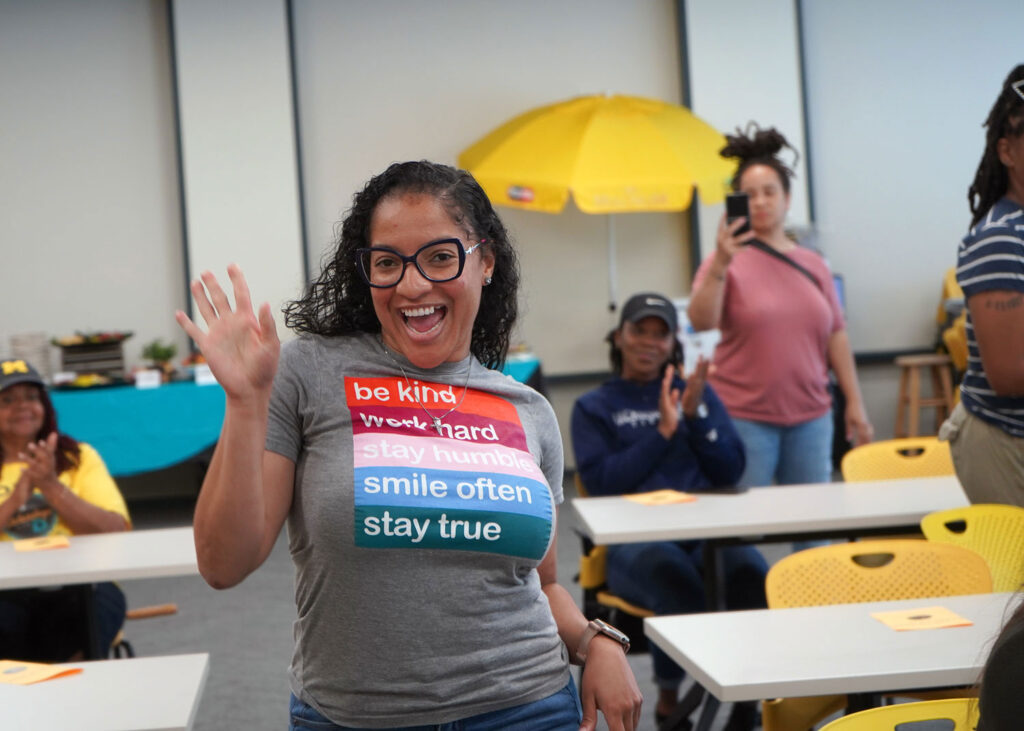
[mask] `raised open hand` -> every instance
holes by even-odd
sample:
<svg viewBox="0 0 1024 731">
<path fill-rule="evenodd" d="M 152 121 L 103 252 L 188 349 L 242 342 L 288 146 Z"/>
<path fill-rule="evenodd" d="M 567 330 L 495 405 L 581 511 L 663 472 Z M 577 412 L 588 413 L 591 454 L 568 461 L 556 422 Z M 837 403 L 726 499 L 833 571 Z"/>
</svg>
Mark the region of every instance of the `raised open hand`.
<svg viewBox="0 0 1024 731">
<path fill-rule="evenodd" d="M 234 309 L 213 274 L 207 271 L 201 274 L 201 280 L 192 281 L 191 290 L 199 312 L 208 326 L 205 333 L 183 312 L 179 311 L 175 314 L 177 322 L 198 346 L 216 378 L 230 398 L 239 399 L 268 395 L 276 371 L 280 348 L 280 343 L 268 303 L 261 304 L 258 315 L 254 312 L 248 287 L 241 269 L 235 263 L 228 266 L 228 274 L 233 286 L 235 305 Z"/>
</svg>

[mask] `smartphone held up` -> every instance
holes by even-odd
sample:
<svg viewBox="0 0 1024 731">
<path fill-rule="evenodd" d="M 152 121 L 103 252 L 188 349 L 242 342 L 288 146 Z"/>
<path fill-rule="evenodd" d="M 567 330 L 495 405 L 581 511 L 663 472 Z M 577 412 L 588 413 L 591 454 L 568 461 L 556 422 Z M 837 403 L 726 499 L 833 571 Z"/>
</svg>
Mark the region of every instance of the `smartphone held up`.
<svg viewBox="0 0 1024 731">
<path fill-rule="evenodd" d="M 737 219 L 742 217 L 746 219 L 742 226 L 734 233 L 735 237 L 750 231 L 750 221 L 749 198 L 746 193 L 731 193 L 726 198 L 726 218 L 727 224 L 731 224 Z"/>
</svg>

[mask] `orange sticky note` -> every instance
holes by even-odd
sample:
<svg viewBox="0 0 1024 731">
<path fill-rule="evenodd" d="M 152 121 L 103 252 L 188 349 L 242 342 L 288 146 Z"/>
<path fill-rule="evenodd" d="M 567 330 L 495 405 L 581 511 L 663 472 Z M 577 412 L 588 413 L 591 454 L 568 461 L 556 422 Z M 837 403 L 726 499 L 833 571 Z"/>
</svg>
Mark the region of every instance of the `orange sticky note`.
<svg viewBox="0 0 1024 731">
<path fill-rule="evenodd" d="M 933 629 L 967 626 L 974 625 L 971 621 L 941 606 L 933 606 L 916 609 L 871 613 L 871 616 L 897 631 Z"/>
<path fill-rule="evenodd" d="M 692 502 L 697 499 L 695 495 L 671 489 L 663 489 L 657 491 L 626 495 L 624 497 L 629 500 L 643 504 L 650 505 L 659 505 Z"/>
<path fill-rule="evenodd" d="M 0 660 L 0 683 L 20 685 L 26 685 L 57 678 L 73 675 L 82 672 L 82 668 L 76 668 L 58 667 L 47 664 L 25 662 L 9 660 Z"/>
<path fill-rule="evenodd" d="M 45 550 L 70 547 L 70 542 L 68 536 L 62 535 L 56 536 L 43 536 L 35 538 L 23 539 L 17 540 L 13 542 L 15 551 L 28 551 Z"/>
</svg>

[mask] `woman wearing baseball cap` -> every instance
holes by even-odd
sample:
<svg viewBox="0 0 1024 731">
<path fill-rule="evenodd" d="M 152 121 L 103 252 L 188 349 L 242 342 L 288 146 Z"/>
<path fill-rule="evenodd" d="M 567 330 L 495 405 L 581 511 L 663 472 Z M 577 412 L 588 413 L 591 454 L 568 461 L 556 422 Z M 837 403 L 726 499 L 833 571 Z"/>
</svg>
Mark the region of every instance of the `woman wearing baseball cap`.
<svg viewBox="0 0 1024 731">
<path fill-rule="evenodd" d="M 669 488 L 692 493 L 735 485 L 746 465 L 743 445 L 722 402 L 706 382 L 710 364 L 701 358 L 694 373 L 684 380 L 681 373 L 682 352 L 677 337 L 677 314 L 672 302 L 658 293 L 643 293 L 632 296 L 623 307 L 619 326 L 609 334 L 610 358 L 615 377 L 579 398 L 572 413 L 572 438 L 579 478 L 589 495 L 635 494 Z M 692 613 L 707 610 L 702 570 L 703 541 L 666 541 L 608 546 L 607 583 L 611 591 L 626 600 L 660 614 Z M 725 572 L 726 604 L 730 610 L 765 607 L 764 582 L 767 565 L 754 547 L 739 546 L 720 549 Z M 650 648 L 659 695 L 655 711 L 659 718 L 669 715 L 678 703 L 678 691 L 685 672 L 657 647 Z M 754 704 L 736 704 L 726 731 L 745 731 L 756 726 L 757 712 Z"/>
<path fill-rule="evenodd" d="M 36 370 L 24 360 L 12 359 L 0 362 L 0 540 L 122 531 L 131 528 L 125 501 L 95 449 L 58 431 L 56 413 L 43 381 Z M 76 657 L 86 649 L 80 630 L 83 608 L 78 591 L 49 588 L 0 591 L 0 658 L 45 662 L 62 662 Z M 101 649 L 109 646 L 125 620 L 125 597 L 113 583 L 98 583 L 94 597 Z"/>
</svg>

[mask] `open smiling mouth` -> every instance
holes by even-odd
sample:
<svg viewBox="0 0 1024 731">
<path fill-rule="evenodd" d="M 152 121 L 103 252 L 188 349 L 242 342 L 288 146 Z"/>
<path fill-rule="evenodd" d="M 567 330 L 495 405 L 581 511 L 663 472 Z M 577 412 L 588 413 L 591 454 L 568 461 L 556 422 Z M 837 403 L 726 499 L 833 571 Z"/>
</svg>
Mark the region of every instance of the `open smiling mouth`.
<svg viewBox="0 0 1024 731">
<path fill-rule="evenodd" d="M 444 306 L 427 306 L 425 307 L 402 309 L 401 313 L 407 326 L 414 331 L 418 333 L 426 333 L 438 327 L 447 314 L 447 308 Z"/>
</svg>

